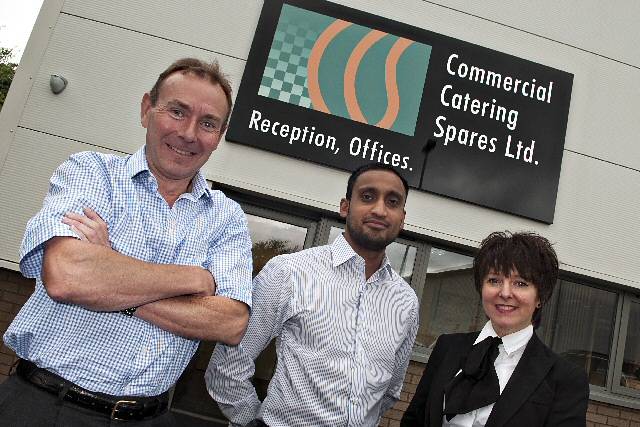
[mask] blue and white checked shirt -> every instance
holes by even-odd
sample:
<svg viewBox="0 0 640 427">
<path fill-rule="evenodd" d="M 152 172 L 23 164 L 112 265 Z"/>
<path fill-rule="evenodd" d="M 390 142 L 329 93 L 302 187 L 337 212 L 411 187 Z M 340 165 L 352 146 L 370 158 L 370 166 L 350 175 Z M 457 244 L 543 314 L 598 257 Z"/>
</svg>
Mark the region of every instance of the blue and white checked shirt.
<svg viewBox="0 0 640 427">
<path fill-rule="evenodd" d="M 198 341 L 182 338 L 135 317 L 128 317 L 118 313 L 90 311 L 79 306 L 55 302 L 48 295 L 40 278 L 43 258 L 43 243 L 55 236 L 78 236 L 61 221 L 63 214 L 70 211 L 81 213 L 83 207 L 92 208 L 107 222 L 112 249 L 126 255 L 152 263 L 165 264 L 196 265 L 210 270 L 217 284 L 217 294 L 251 304 L 251 245 L 246 218 L 238 204 L 227 198 L 221 192 L 210 190 L 200 172 L 193 180 L 192 191 L 181 195 L 171 209 L 158 192 L 157 180 L 149 171 L 143 147 L 133 155 L 125 157 L 88 152 L 75 154 L 58 168 L 51 179 L 50 188 L 40 212 L 28 222 L 22 245 L 20 267 L 25 276 L 37 279 L 35 290 L 4 334 L 4 342 L 20 357 L 31 361 L 86 389 L 116 395 L 156 395 L 165 391 L 175 383 L 197 349 Z"/>
<path fill-rule="evenodd" d="M 415 292 L 390 266 L 386 257 L 381 268 L 367 280 L 365 276 L 365 260 L 357 255 L 341 234 L 332 244 L 273 258 L 254 280 L 254 304 L 247 332 L 240 345 L 235 347 L 217 345 L 205 375 L 208 391 L 234 425 L 244 425 L 257 416 L 271 426 L 377 426 L 380 418 L 398 399 L 417 330 L 419 307 Z M 254 360 L 275 336 L 278 363 L 264 402 L 260 402 L 250 381 L 255 369 Z"/>
</svg>

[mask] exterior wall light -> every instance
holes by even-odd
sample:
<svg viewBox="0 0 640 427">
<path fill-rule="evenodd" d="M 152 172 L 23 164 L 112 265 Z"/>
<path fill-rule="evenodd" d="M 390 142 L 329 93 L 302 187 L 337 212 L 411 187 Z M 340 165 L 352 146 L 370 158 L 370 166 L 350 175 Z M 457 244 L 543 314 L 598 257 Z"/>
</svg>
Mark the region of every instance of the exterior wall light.
<svg viewBox="0 0 640 427">
<path fill-rule="evenodd" d="M 68 83 L 67 79 L 66 79 L 62 76 L 54 74 L 50 76 L 50 86 L 51 90 L 54 94 L 58 94 L 65 90 L 66 87 Z"/>
</svg>

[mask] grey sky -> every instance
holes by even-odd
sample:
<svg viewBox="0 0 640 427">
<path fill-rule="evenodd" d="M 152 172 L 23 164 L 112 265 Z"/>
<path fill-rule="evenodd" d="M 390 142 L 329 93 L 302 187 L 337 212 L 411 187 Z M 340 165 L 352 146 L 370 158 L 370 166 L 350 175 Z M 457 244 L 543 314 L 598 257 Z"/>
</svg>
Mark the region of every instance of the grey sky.
<svg viewBox="0 0 640 427">
<path fill-rule="evenodd" d="M 0 47 L 11 48 L 13 51 L 12 61 L 19 62 L 42 4 L 44 0 L 0 0 Z"/>
</svg>

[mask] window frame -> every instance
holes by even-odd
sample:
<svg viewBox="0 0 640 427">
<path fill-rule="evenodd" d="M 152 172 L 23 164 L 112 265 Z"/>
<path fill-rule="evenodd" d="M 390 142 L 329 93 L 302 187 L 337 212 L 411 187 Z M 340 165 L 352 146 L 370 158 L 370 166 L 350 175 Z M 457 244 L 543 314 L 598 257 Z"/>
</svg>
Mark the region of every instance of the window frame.
<svg viewBox="0 0 640 427">
<path fill-rule="evenodd" d="M 251 204 L 242 202 L 240 204 L 245 214 L 248 214 L 272 220 L 289 224 L 307 229 L 304 244 L 301 250 L 307 249 L 313 246 L 318 229 L 318 221 L 311 219 L 278 211 L 272 209 L 261 207 Z"/>
<path fill-rule="evenodd" d="M 629 322 L 632 304 L 637 304 L 640 308 L 640 298 L 631 294 L 627 294 L 622 297 L 621 319 L 619 331 L 619 335 L 616 348 L 617 352 L 617 356 L 614 365 L 612 379 L 611 390 L 615 393 L 633 398 L 640 399 L 640 390 L 638 390 L 627 387 L 621 385 L 622 371 L 622 366 L 624 362 L 624 357 L 629 328 Z"/>
</svg>

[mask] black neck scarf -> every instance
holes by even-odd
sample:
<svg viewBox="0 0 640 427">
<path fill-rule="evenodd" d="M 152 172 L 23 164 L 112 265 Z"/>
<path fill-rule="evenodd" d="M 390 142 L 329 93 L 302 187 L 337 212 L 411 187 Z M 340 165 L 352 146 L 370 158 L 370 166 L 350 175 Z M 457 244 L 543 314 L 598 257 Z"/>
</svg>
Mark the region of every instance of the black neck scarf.
<svg viewBox="0 0 640 427">
<path fill-rule="evenodd" d="M 445 385 L 445 408 L 444 413 L 448 421 L 456 415 L 467 413 L 495 402 L 500 394 L 499 383 L 494 364 L 499 353 L 498 346 L 503 341 L 498 337 L 488 337 L 474 345 L 466 358 L 463 358 L 461 372 Z"/>
</svg>

